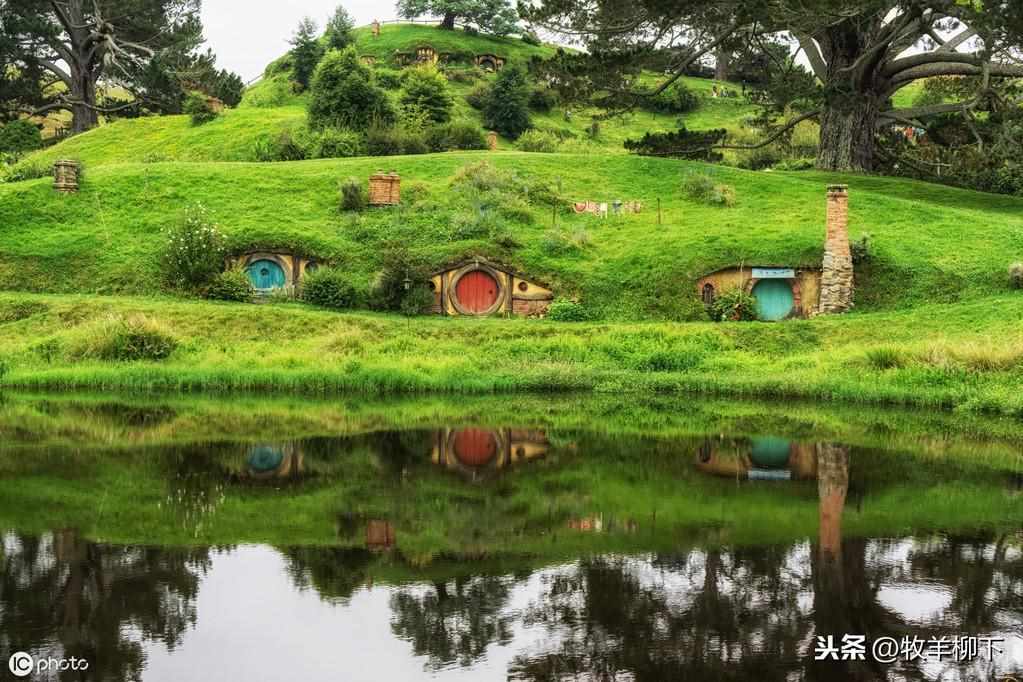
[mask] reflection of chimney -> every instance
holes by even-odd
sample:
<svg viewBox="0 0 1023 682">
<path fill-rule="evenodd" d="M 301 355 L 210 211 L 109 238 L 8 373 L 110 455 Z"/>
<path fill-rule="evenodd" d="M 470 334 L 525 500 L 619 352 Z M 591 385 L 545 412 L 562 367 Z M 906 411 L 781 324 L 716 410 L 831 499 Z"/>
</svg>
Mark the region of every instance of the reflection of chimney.
<svg viewBox="0 0 1023 682">
<path fill-rule="evenodd" d="M 827 216 L 826 239 L 823 260 L 819 312 L 823 314 L 847 312 L 853 306 L 854 274 L 848 231 L 848 188 L 844 185 L 832 185 L 828 187 L 827 202 Z"/>
<path fill-rule="evenodd" d="M 819 536 L 820 550 L 831 559 L 838 559 L 841 551 L 841 539 L 842 517 L 849 481 L 848 464 L 849 454 L 847 448 L 839 445 L 821 443 L 817 447 L 817 459 L 819 502 Z"/>
</svg>

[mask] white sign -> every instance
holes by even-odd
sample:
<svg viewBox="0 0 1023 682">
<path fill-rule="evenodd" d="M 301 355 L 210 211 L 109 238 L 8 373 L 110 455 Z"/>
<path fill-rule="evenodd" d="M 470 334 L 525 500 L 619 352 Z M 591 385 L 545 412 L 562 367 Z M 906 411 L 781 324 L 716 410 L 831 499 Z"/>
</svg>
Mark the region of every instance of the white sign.
<svg viewBox="0 0 1023 682">
<path fill-rule="evenodd" d="M 752 277 L 755 279 L 795 279 L 795 270 L 783 268 L 752 268 Z"/>
</svg>

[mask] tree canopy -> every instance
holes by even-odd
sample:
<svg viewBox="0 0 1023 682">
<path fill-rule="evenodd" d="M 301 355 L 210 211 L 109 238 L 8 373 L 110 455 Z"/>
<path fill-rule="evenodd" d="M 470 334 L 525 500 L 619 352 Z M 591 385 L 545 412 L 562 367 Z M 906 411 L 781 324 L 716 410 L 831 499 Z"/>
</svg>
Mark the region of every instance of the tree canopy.
<svg viewBox="0 0 1023 682">
<path fill-rule="evenodd" d="M 351 16 L 343 6 L 339 5 L 327 23 L 325 33 L 328 49 L 342 50 L 354 42 L 352 31 L 354 27 L 354 22 Z"/>
<path fill-rule="evenodd" d="M 723 48 L 734 49 L 737 39 L 752 44 L 783 38 L 798 46 L 817 81 L 814 93 L 799 93 L 801 100 L 772 99 L 776 115 L 795 108 L 796 120 L 815 118 L 822 124 L 817 166 L 826 170 L 871 170 L 876 166 L 876 132 L 894 124 L 927 126 L 928 118 L 956 111 L 966 117 L 994 100 L 989 96 L 1004 79 L 1023 76 L 1018 50 L 1023 32 L 1023 10 L 1015 0 L 788 0 L 692 0 L 684 3 L 656 0 L 636 4 L 625 0 L 596 0 L 584 4 L 570 0 L 549 0 L 525 10 L 526 19 L 550 29 L 577 37 L 588 50 L 576 59 L 587 65 L 575 69 L 591 76 L 593 84 L 625 99 L 656 95 L 681 77 L 686 68 Z M 983 83 L 975 97 L 919 108 L 895 109 L 891 98 L 908 84 L 938 76 L 977 76 Z M 629 75 L 650 56 L 665 49 L 674 53 L 666 78 L 655 90 L 637 94 Z M 779 137 L 788 129 L 783 124 L 776 133 Z M 779 64 L 779 73 L 792 65 Z"/>
<path fill-rule="evenodd" d="M 441 28 L 454 29 L 456 22 L 460 21 L 484 32 L 496 35 L 506 35 L 517 31 L 519 16 L 508 0 L 398 0 L 396 7 L 399 15 L 410 20 L 424 16 L 442 17 Z"/>
<path fill-rule="evenodd" d="M 80 132 L 97 125 L 99 116 L 144 107 L 161 111 L 180 107 L 183 81 L 195 80 L 212 67 L 212 55 L 201 55 L 197 51 L 203 40 L 199 18 L 200 0 L 5 0 L 0 25 L 0 104 L 8 118 L 24 114 L 39 115 L 62 110 L 73 113 L 73 132 Z M 115 101 L 104 95 L 103 83 L 129 92 L 129 98 Z"/>
</svg>

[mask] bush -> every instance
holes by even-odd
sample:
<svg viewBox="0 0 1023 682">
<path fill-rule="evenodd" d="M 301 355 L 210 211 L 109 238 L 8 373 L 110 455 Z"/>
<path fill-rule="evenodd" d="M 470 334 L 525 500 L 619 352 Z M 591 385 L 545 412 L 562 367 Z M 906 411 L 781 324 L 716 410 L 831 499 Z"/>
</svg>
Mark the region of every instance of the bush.
<svg viewBox="0 0 1023 682">
<path fill-rule="evenodd" d="M 490 94 L 490 86 L 486 84 L 481 84 L 468 93 L 465 97 L 466 102 L 474 109 L 481 111 L 486 107 Z"/>
<path fill-rule="evenodd" d="M 487 140 L 481 128 L 473 122 L 461 120 L 430 127 L 426 132 L 425 141 L 430 150 L 436 152 L 456 150 L 462 151 L 475 150 L 483 150 L 487 148 Z"/>
<path fill-rule="evenodd" d="M 211 300 L 243 302 L 252 301 L 255 291 L 248 275 L 241 267 L 230 269 L 215 276 L 206 288 L 205 297 Z"/>
<path fill-rule="evenodd" d="M 733 207 L 736 202 L 736 196 L 734 188 L 730 185 L 718 183 L 709 175 L 696 173 L 690 173 L 684 178 L 682 186 L 683 194 L 692 200 L 709 205 L 727 207 Z"/>
<path fill-rule="evenodd" d="M 519 137 L 516 143 L 516 147 L 521 151 L 543 153 L 552 153 L 557 152 L 561 141 L 555 136 L 545 131 L 533 130 L 529 130 Z"/>
<path fill-rule="evenodd" d="M 400 90 L 402 83 L 402 72 L 391 69 L 377 68 L 373 71 L 378 86 L 386 90 Z"/>
<path fill-rule="evenodd" d="M 521 36 L 521 41 L 526 44 L 534 46 L 541 46 L 542 42 L 535 32 L 529 31 L 525 31 Z"/>
<path fill-rule="evenodd" d="M 177 341 L 163 325 L 142 315 L 135 315 L 127 317 L 115 315 L 83 328 L 69 344 L 69 353 L 73 358 L 92 359 L 108 361 L 157 361 L 166 359 L 172 354 L 178 345 Z"/>
<path fill-rule="evenodd" d="M 174 288 L 196 291 L 202 290 L 221 273 L 227 253 L 224 236 L 213 222 L 205 208 L 199 203 L 187 210 L 183 219 L 175 226 L 165 231 L 165 239 L 161 257 L 162 274 L 166 283 Z"/>
<path fill-rule="evenodd" d="M 384 252 L 382 268 L 371 291 L 370 304 L 374 309 L 386 311 L 402 311 L 408 306 L 416 305 L 415 297 L 421 295 L 415 290 L 426 287 L 428 277 L 428 270 L 422 261 L 412 256 L 403 245 L 392 245 Z M 411 286 L 406 290 L 406 279 Z M 405 299 L 411 299 L 407 304 Z"/>
<path fill-rule="evenodd" d="M 1019 290 L 1023 289 L 1023 263 L 1014 263 L 1009 268 L 1009 278 L 1010 286 L 1014 289 Z"/>
<path fill-rule="evenodd" d="M 412 316 L 421 315 L 429 313 L 435 302 L 435 297 L 433 291 L 425 284 L 420 283 L 412 287 L 403 298 L 400 305 L 400 312 L 407 316 Z"/>
<path fill-rule="evenodd" d="M 877 370 L 884 370 L 902 368 L 905 364 L 905 358 L 902 352 L 897 348 L 886 346 L 869 349 L 866 354 L 866 360 L 868 365 Z"/>
<path fill-rule="evenodd" d="M 543 113 L 547 113 L 557 106 L 559 99 L 557 93 L 549 88 L 545 87 L 532 89 L 529 100 L 529 105 L 532 109 Z"/>
<path fill-rule="evenodd" d="M 327 128 L 322 130 L 309 133 L 307 142 L 303 145 L 306 156 L 317 159 L 332 158 L 348 158 L 366 155 L 364 136 L 357 132 L 345 129 Z"/>
<path fill-rule="evenodd" d="M 343 272 L 334 268 L 324 267 L 305 275 L 302 282 L 301 293 L 302 299 L 308 303 L 321 307 L 337 310 L 349 309 L 354 306 L 356 299 L 356 289 L 348 280 Z"/>
<path fill-rule="evenodd" d="M 415 106 L 426 112 L 429 120 L 435 123 L 445 123 L 450 120 L 453 101 L 448 82 L 435 66 L 431 65 L 417 67 L 406 71 L 400 101 L 403 106 Z"/>
<path fill-rule="evenodd" d="M 667 114 L 681 114 L 693 111 L 699 107 L 701 102 L 699 96 L 681 83 L 676 82 L 663 91 L 653 96 L 642 98 L 641 103 L 646 110 Z"/>
<path fill-rule="evenodd" d="M 397 128 L 375 125 L 370 127 L 366 134 L 366 152 L 371 156 L 391 156 L 403 154 L 403 142 L 401 133 Z"/>
<path fill-rule="evenodd" d="M 309 105 L 309 123 L 314 130 L 330 127 L 364 130 L 374 123 L 388 125 L 394 123 L 396 116 L 387 94 L 375 84 L 373 72 L 359 62 L 355 49 L 351 46 L 343 51 L 332 51 L 320 62 L 311 81 L 311 97 Z"/>
<path fill-rule="evenodd" d="M 859 240 L 850 242 L 850 247 L 852 259 L 854 265 L 863 265 L 869 263 L 872 259 L 870 244 L 870 239 L 869 235 L 864 235 Z"/>
<path fill-rule="evenodd" d="M 708 313 L 711 319 L 718 322 L 739 321 L 754 321 L 758 319 L 756 308 L 756 300 L 754 296 L 739 287 L 723 292 L 715 298 L 714 302 L 708 307 Z"/>
<path fill-rule="evenodd" d="M 43 146 L 43 140 L 39 127 L 28 121 L 19 118 L 0 127 L 0 153 L 6 153 L 17 155 L 36 150 Z"/>
<path fill-rule="evenodd" d="M 219 112 L 213 106 L 208 97 L 198 92 L 191 92 L 186 97 L 183 106 L 183 112 L 190 116 L 192 125 L 202 125 L 215 119 L 219 116 Z"/>
<path fill-rule="evenodd" d="M 561 322 L 584 322 L 593 319 L 592 314 L 580 303 L 567 299 L 559 298 L 552 303 L 549 308 L 546 316 L 549 320 Z"/>
<path fill-rule="evenodd" d="M 255 160 L 263 162 L 298 161 L 308 159 L 306 145 L 312 137 L 308 132 L 287 130 L 282 131 L 275 137 L 264 135 L 258 138 L 254 144 L 253 153 Z"/>
<path fill-rule="evenodd" d="M 341 182 L 340 189 L 340 207 L 342 211 L 359 211 L 364 210 L 368 202 L 367 190 L 363 182 L 353 177 Z"/>
<path fill-rule="evenodd" d="M 513 64 L 504 68 L 498 75 L 497 79 L 486 95 L 483 109 L 485 125 L 511 139 L 516 139 L 531 127 L 529 108 L 530 91 L 527 74 L 520 66 Z"/>
</svg>

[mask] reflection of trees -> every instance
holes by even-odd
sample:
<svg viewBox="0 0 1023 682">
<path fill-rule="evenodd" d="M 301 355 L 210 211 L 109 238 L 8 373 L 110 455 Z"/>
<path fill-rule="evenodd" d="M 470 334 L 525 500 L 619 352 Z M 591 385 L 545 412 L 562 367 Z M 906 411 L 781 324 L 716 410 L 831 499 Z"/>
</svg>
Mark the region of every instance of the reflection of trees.
<svg viewBox="0 0 1023 682">
<path fill-rule="evenodd" d="M 286 562 L 286 571 L 296 586 L 301 590 L 315 589 L 324 600 L 331 601 L 347 601 L 356 589 L 366 581 L 368 567 L 373 560 L 373 554 L 364 549 L 301 547 L 279 549 Z"/>
<path fill-rule="evenodd" d="M 470 578 L 457 578 L 450 582 L 435 584 L 421 593 L 417 590 L 403 589 L 391 597 L 392 629 L 396 635 L 411 642 L 416 656 L 428 656 L 430 666 L 440 667 L 457 661 L 464 666 L 470 665 L 480 658 L 491 643 L 508 643 L 512 637 L 511 626 L 515 617 L 504 610 L 511 590 L 509 581 L 499 577 L 483 576 Z"/>
<path fill-rule="evenodd" d="M 885 553 L 905 544 L 842 536 L 842 518 L 849 485 L 849 453 L 844 447 L 818 446 L 821 531 L 817 543 L 782 548 L 769 546 L 699 551 L 651 559 L 601 558 L 584 560 L 549 577 L 542 593 L 525 613 L 525 625 L 545 628 L 550 636 L 538 651 L 519 656 L 510 667 L 511 678 L 529 680 L 597 679 L 674 680 L 870 680 L 885 679 L 890 670 L 871 662 L 814 662 L 814 636 L 865 635 L 869 641 L 881 636 L 947 636 L 990 633 L 998 623 L 1019 623 L 1023 612 L 1023 557 L 1007 550 L 1005 537 L 948 538 L 931 542 L 913 542 L 909 560 L 914 579 L 941 582 L 952 591 L 951 607 L 924 623 L 912 622 L 880 601 L 881 588 L 905 581 L 905 562 L 885 558 Z M 923 669 L 903 665 L 898 673 L 906 679 L 925 679 Z M 958 673 L 958 679 L 968 678 L 965 665 Z"/>
<path fill-rule="evenodd" d="M 127 637 L 129 627 L 145 640 L 158 640 L 173 650 L 188 627 L 196 622 L 195 602 L 201 573 L 210 566 L 207 550 L 167 550 L 144 547 L 118 547 L 95 544 L 82 539 L 75 531 L 61 531 L 44 536 L 9 535 L 0 562 L 0 648 L 7 651 L 13 646 L 29 647 L 58 656 L 86 658 L 90 665 L 90 679 L 139 679 L 145 661 L 141 643 Z"/>
</svg>

